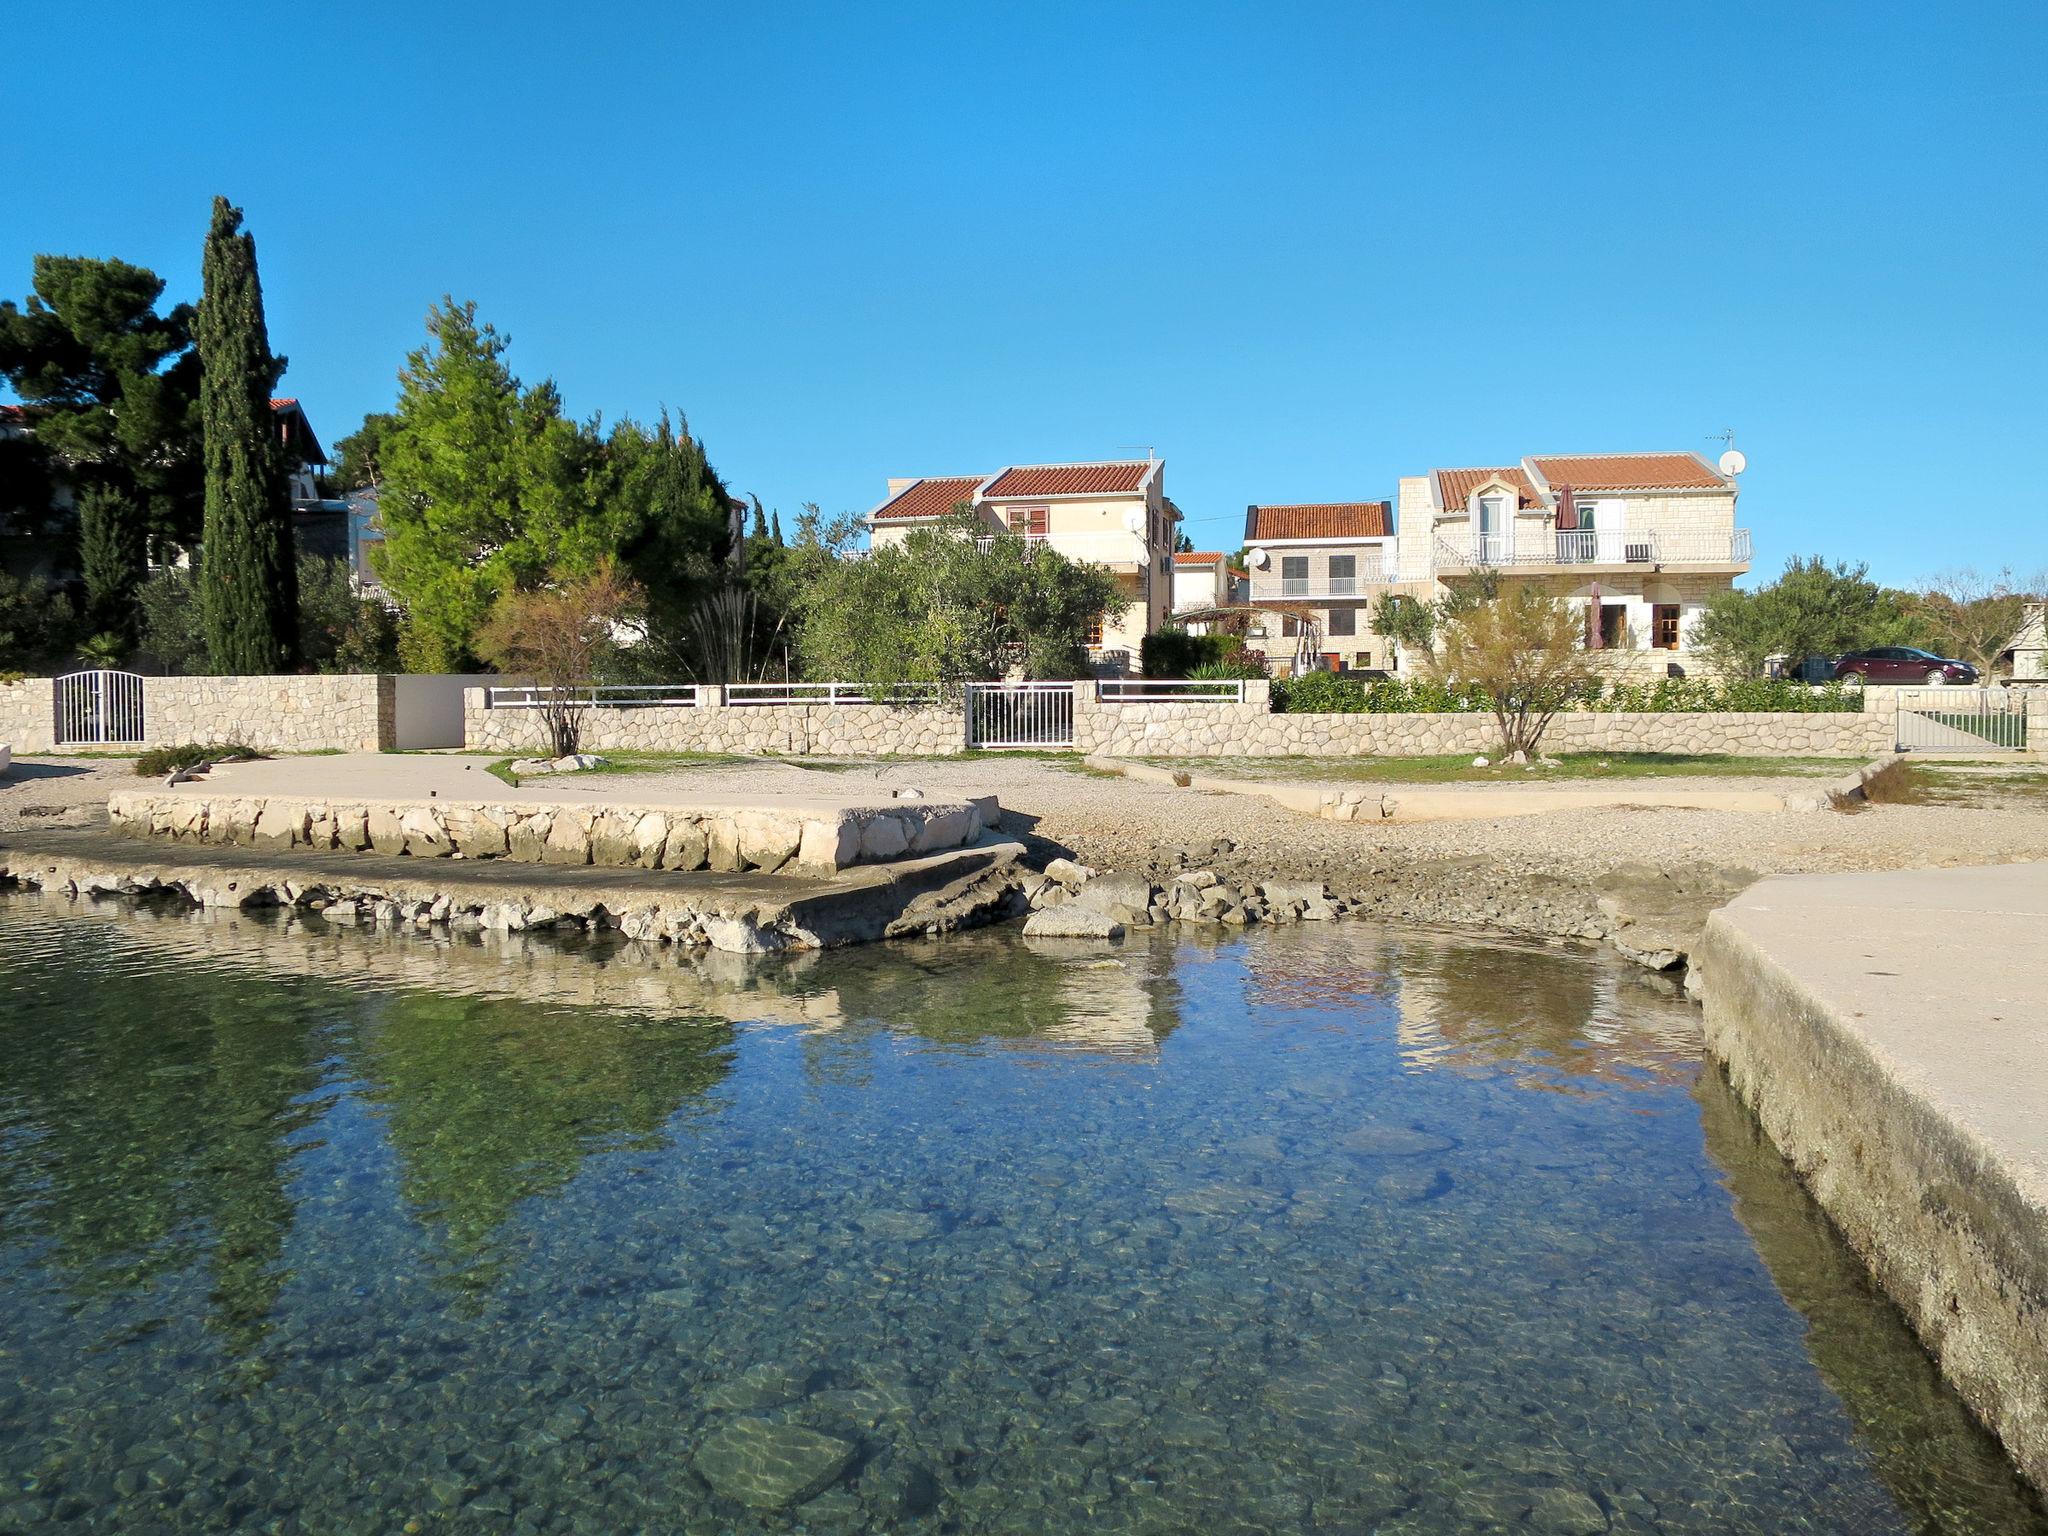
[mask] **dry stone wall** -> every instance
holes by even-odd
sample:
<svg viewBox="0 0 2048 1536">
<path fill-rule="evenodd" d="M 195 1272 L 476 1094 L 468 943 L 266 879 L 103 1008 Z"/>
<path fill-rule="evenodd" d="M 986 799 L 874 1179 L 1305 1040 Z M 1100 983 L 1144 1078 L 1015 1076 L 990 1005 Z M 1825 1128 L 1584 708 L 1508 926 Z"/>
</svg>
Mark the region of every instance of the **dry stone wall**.
<svg viewBox="0 0 2048 1536">
<path fill-rule="evenodd" d="M 12 683 L 0 682 L 0 743 L 9 744 L 16 755 L 50 751 L 54 745 L 54 694 L 51 679 L 30 678 Z"/>
<path fill-rule="evenodd" d="M 597 708 L 586 713 L 581 746 L 584 751 L 712 752 L 740 754 L 886 756 L 942 756 L 964 750 L 964 720 L 959 708 L 899 708 L 883 705 L 730 706 L 714 703 L 698 707 Z M 465 739 L 470 750 L 524 753 L 549 749 L 539 712 L 531 709 L 486 708 L 483 689 L 470 689 L 465 697 Z"/>
</svg>

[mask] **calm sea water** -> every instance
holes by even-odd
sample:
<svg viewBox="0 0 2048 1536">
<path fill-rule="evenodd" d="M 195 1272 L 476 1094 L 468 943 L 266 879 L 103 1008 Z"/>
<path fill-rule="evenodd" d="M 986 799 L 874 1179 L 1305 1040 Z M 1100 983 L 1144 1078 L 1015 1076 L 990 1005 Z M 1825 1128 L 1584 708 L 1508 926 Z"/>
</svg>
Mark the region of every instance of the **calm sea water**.
<svg viewBox="0 0 2048 1536">
<path fill-rule="evenodd" d="M 1070 952 L 992 934 L 751 967 L 593 944 L 441 942 L 260 918 L 139 913 L 14 897 L 0 909 L 0 1531 L 1021 1532 L 2048 1532 L 2047 1522 L 1699 1056 L 1696 1012 L 1644 977 L 1581 956 L 1345 926 Z"/>
</svg>

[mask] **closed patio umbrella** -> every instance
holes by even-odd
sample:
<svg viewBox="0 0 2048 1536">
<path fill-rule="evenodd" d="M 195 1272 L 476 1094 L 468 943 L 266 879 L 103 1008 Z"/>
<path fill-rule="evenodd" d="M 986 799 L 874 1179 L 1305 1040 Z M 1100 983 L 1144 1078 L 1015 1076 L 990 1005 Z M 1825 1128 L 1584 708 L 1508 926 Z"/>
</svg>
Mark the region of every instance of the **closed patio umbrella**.
<svg viewBox="0 0 2048 1536">
<path fill-rule="evenodd" d="M 1603 648 L 1604 642 L 1601 620 L 1601 589 L 1596 581 L 1590 585 L 1587 615 L 1587 650 L 1598 650 Z"/>
</svg>

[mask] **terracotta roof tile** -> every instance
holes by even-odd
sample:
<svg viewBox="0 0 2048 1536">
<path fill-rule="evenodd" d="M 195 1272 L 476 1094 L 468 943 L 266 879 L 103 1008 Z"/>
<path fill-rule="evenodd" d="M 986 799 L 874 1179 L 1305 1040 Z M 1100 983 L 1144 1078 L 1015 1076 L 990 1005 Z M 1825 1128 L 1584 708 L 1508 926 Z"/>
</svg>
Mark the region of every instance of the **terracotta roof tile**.
<svg viewBox="0 0 2048 1536">
<path fill-rule="evenodd" d="M 982 476 L 919 478 L 871 514 L 876 521 L 937 517 L 949 514 L 961 503 L 971 501 Z"/>
<path fill-rule="evenodd" d="M 1385 501 L 1351 503 L 1254 505 L 1247 509 L 1246 541 L 1290 539 L 1386 537 L 1392 533 L 1391 504 Z"/>
<path fill-rule="evenodd" d="M 1222 552 L 1202 551 L 1176 552 L 1173 557 L 1174 566 L 1182 568 L 1201 568 L 1212 567 L 1224 561 L 1227 556 Z"/>
<path fill-rule="evenodd" d="M 1697 455 L 1687 452 L 1633 453 L 1531 457 L 1537 471 L 1552 485 L 1569 484 L 1576 490 L 1608 490 L 1634 488 L 1680 489 L 1724 487 L 1725 481 Z"/>
<path fill-rule="evenodd" d="M 1525 471 L 1520 466 L 1504 466 L 1496 468 L 1442 469 L 1437 471 L 1445 508 L 1452 509 L 1464 507 L 1474 489 L 1490 480 L 1501 479 L 1517 489 L 1519 508 L 1541 506 L 1543 502 Z"/>
<path fill-rule="evenodd" d="M 1138 490 L 1154 463 L 1137 461 L 1043 466 L 1016 466 L 1005 469 L 984 495 L 988 498 L 1004 498 L 1129 493 Z"/>
</svg>

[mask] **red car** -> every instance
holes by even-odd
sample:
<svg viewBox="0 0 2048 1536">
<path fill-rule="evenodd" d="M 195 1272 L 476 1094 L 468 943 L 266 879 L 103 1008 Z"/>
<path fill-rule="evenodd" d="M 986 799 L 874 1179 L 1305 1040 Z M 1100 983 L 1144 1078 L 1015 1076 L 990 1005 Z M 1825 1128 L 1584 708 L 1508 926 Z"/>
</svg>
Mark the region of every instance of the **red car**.
<svg viewBox="0 0 2048 1536">
<path fill-rule="evenodd" d="M 1839 680 L 1859 679 L 1866 683 L 1927 685 L 1974 684 L 1980 679 L 1977 669 L 1967 663 L 1909 647 L 1880 647 L 1844 655 L 1835 665 L 1834 676 Z"/>
</svg>

